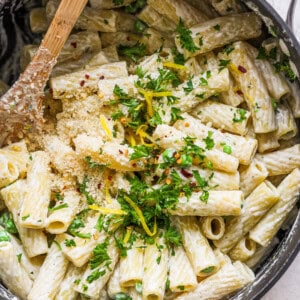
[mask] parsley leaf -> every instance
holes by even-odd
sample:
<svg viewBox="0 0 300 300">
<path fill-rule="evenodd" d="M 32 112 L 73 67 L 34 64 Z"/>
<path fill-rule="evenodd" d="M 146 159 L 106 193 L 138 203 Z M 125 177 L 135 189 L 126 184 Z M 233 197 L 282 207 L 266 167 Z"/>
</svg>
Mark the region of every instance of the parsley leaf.
<svg viewBox="0 0 300 300">
<path fill-rule="evenodd" d="M 201 189 L 203 189 L 207 187 L 208 187 L 208 183 L 206 179 L 199 174 L 199 171 L 195 170 L 192 171 L 194 178 L 195 178 L 198 185 Z"/>
<path fill-rule="evenodd" d="M 220 25 L 218 24 L 212 27 L 217 31 L 220 31 Z"/>
<path fill-rule="evenodd" d="M 13 220 L 12 215 L 12 214 L 6 211 L 2 213 L 0 217 L 0 224 L 5 230 L 11 234 L 18 234 L 18 231 Z"/>
<path fill-rule="evenodd" d="M 194 88 L 193 85 L 192 78 L 189 78 L 188 83 L 187 81 L 187 86 L 183 88 L 184 90 L 186 95 L 190 93 L 193 89 Z"/>
<path fill-rule="evenodd" d="M 229 154 L 231 154 L 232 153 L 232 149 L 230 145 L 226 145 L 226 143 L 223 147 L 223 152 Z"/>
<path fill-rule="evenodd" d="M 138 145 L 133 147 L 134 151 L 130 156 L 130 160 L 133 160 L 145 157 L 149 157 L 150 156 L 153 149 L 152 147 L 148 147 L 144 145 Z"/>
<path fill-rule="evenodd" d="M 185 63 L 185 59 L 183 54 L 178 52 L 177 48 L 172 48 L 172 52 L 174 61 L 174 63 L 182 65 L 186 64 Z"/>
<path fill-rule="evenodd" d="M 183 120 L 183 117 L 181 115 L 181 110 L 179 108 L 173 107 L 171 109 L 171 123 L 173 123 L 178 120 Z"/>
<path fill-rule="evenodd" d="M 222 58 L 219 62 L 219 72 L 226 68 L 227 68 L 228 64 L 232 61 L 230 60 L 222 60 Z"/>
<path fill-rule="evenodd" d="M 182 236 L 177 230 L 175 227 L 170 226 L 165 232 L 164 235 L 165 240 L 167 245 L 170 246 L 178 246 L 182 245 Z"/>
<path fill-rule="evenodd" d="M 181 43 L 182 48 L 187 50 L 192 53 L 195 53 L 197 49 L 198 50 L 200 49 L 195 44 L 193 39 L 191 35 L 192 33 L 192 31 L 184 26 L 182 19 L 180 19 L 178 24 L 176 30 L 179 35 L 180 45 Z"/>
<path fill-rule="evenodd" d="M 109 255 L 108 254 L 107 249 L 109 244 L 109 240 L 107 239 L 102 243 L 97 245 L 93 250 L 93 255 L 91 259 L 89 260 L 89 264 L 91 269 L 94 269 L 98 267 L 105 262 L 111 263 L 111 259 Z"/>
<path fill-rule="evenodd" d="M 121 292 L 119 293 L 114 295 L 112 299 L 115 300 L 132 300 L 132 296 L 131 298 L 128 294 Z"/>
<path fill-rule="evenodd" d="M 228 55 L 233 51 L 234 51 L 235 48 L 234 48 L 232 44 L 228 44 L 227 46 L 223 47 L 222 52 L 223 53 Z"/>
<path fill-rule="evenodd" d="M 133 62 L 137 63 L 138 59 L 145 56 L 146 52 L 146 45 L 142 43 L 138 42 L 135 45 L 131 46 L 122 45 L 122 44 L 118 46 L 118 50 L 121 55 L 128 56 Z"/>
<path fill-rule="evenodd" d="M 57 206 L 51 207 L 50 206 L 48 210 L 52 212 L 55 211 L 65 208 L 69 207 L 70 206 L 66 203 L 64 203 L 62 204 Z"/>
<path fill-rule="evenodd" d="M 76 242 L 72 239 L 66 239 L 64 242 L 64 243 L 66 246 L 67 247 L 75 247 L 76 246 Z"/>
<path fill-rule="evenodd" d="M 86 197 L 87 203 L 88 204 L 90 205 L 95 203 L 95 201 L 93 197 L 91 196 L 87 190 L 87 185 L 88 179 L 86 175 L 85 175 L 83 179 L 83 181 L 80 185 L 79 183 L 79 191 Z"/>
<path fill-rule="evenodd" d="M 206 203 L 208 202 L 209 196 L 209 192 L 205 190 L 204 189 L 200 197 L 200 200 Z"/>
<path fill-rule="evenodd" d="M 81 233 L 77 230 L 80 228 L 84 228 L 85 226 L 83 220 L 79 217 L 81 216 L 78 216 L 74 218 L 72 222 L 68 228 L 68 231 L 71 235 L 76 236 L 80 238 L 87 239 L 91 238 L 91 234 L 87 233 Z"/>
<path fill-rule="evenodd" d="M 7 231 L 3 230 L 0 230 L 0 242 L 9 241 L 11 240 L 9 235 Z"/>
<path fill-rule="evenodd" d="M 237 113 L 238 114 L 234 113 L 234 116 L 232 121 L 235 123 L 242 123 L 245 119 L 246 121 L 246 117 L 247 111 L 245 109 L 239 108 L 237 109 Z"/>
<path fill-rule="evenodd" d="M 89 283 L 93 283 L 92 282 L 98 279 L 106 274 L 106 270 L 102 269 L 103 270 L 98 269 L 94 271 L 87 277 L 86 281 Z"/>
<path fill-rule="evenodd" d="M 116 6 L 121 5 L 122 5 L 124 4 L 124 0 L 112 0 L 114 5 Z"/>
<path fill-rule="evenodd" d="M 206 145 L 206 149 L 209 150 L 211 150 L 214 146 L 215 144 L 213 139 L 212 138 L 213 133 L 214 132 L 210 131 L 208 132 L 208 136 L 202 140 L 204 141 Z"/>
</svg>

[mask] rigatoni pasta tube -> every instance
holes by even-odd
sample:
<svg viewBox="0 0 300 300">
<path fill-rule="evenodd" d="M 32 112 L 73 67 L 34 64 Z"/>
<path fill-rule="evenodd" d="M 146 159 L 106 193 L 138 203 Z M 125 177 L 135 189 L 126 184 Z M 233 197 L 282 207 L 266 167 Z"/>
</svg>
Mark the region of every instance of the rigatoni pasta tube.
<svg viewBox="0 0 300 300">
<path fill-rule="evenodd" d="M 127 250 L 127 257 L 121 257 L 120 262 L 120 272 L 119 279 L 121 287 L 128 287 L 135 286 L 136 283 L 141 282 L 143 278 L 143 274 L 144 270 L 143 271 L 144 248 L 144 244 L 142 240 L 138 239 L 132 244 L 131 249 Z"/>
<path fill-rule="evenodd" d="M 138 15 L 138 18 L 144 22 L 150 27 L 151 27 L 159 31 L 169 33 L 173 32 L 176 28 L 176 24 L 172 21 L 165 17 L 164 17 L 158 12 L 151 7 L 151 6 L 147 5 Z"/>
<path fill-rule="evenodd" d="M 289 173 L 296 168 L 300 167 L 300 143 L 289 148 L 284 149 L 265 154 L 259 154 L 255 156 L 256 160 L 264 164 L 267 169 L 270 176 L 285 174 Z"/>
<path fill-rule="evenodd" d="M 10 184 L 19 178 L 19 171 L 16 165 L 12 163 L 2 154 L 0 154 L 0 188 L 4 187 Z"/>
<path fill-rule="evenodd" d="M 254 62 L 259 71 L 262 75 L 265 81 L 268 90 L 270 95 L 277 101 L 279 101 L 284 95 L 289 94 L 290 90 L 290 89 L 283 75 L 275 69 L 275 68 L 271 63 L 271 62 L 266 59 L 262 59 L 258 58 L 259 51 L 254 47 L 249 44 L 247 44 L 247 48 L 248 52 L 254 60 Z"/>
<path fill-rule="evenodd" d="M 148 5 L 152 7 L 158 12 L 168 19 L 172 20 L 176 25 L 181 18 L 186 25 L 186 26 L 190 26 L 201 23 L 204 21 L 208 20 L 208 17 L 200 11 L 188 3 L 184 3 L 179 0 L 171 0 L 161 1 L 149 0 Z"/>
<path fill-rule="evenodd" d="M 102 138 L 91 137 L 84 135 L 79 135 L 73 140 L 76 148 L 76 151 L 80 157 L 84 158 L 89 156 L 96 162 L 103 165 L 107 165 L 109 168 L 114 169 L 120 171 L 140 171 L 145 169 L 146 161 L 142 159 L 135 159 L 131 160 L 130 157 L 134 150 L 126 145 L 122 145 L 115 142 L 111 142 L 103 143 Z M 101 154 L 99 153 L 101 150 Z"/>
<path fill-rule="evenodd" d="M 181 42 L 180 35 L 176 35 L 175 42 L 179 52 L 183 53 L 185 57 L 195 56 L 199 54 L 207 52 L 233 42 L 253 38 L 260 36 L 262 23 L 260 17 L 251 11 L 250 13 L 246 13 L 216 18 L 213 19 L 194 26 L 190 28 L 192 37 L 195 45 L 197 48 L 195 51 L 191 52 L 184 48 L 184 43 Z M 218 24 L 220 30 L 216 32 L 215 28 Z"/>
<path fill-rule="evenodd" d="M 258 142 L 258 152 L 261 153 L 273 151 L 279 148 L 280 146 L 277 135 L 276 136 L 276 131 L 273 131 L 273 132 L 258 134 L 256 134 L 256 138 Z"/>
<path fill-rule="evenodd" d="M 241 207 L 243 200 L 243 193 L 240 191 L 208 191 L 209 194 L 207 202 L 200 201 L 200 197 L 202 196 L 202 192 L 196 192 L 192 194 L 190 198 L 185 197 L 179 197 L 178 202 L 174 208 L 173 207 L 168 210 L 170 214 L 174 215 L 183 216 L 239 216 L 241 213 Z"/>
<path fill-rule="evenodd" d="M 296 80 L 292 83 L 288 81 L 286 82 L 289 84 L 290 88 L 290 94 L 287 98 L 287 99 L 292 110 L 293 114 L 295 118 L 299 118 L 300 116 L 300 83 Z"/>
<path fill-rule="evenodd" d="M 42 229 L 35 230 L 35 229 L 24 228 L 20 225 L 19 220 L 19 211 L 21 207 L 26 190 L 27 189 L 25 180 L 19 180 L 14 183 L 8 186 L 0 191 L 2 197 L 7 207 L 12 214 L 15 224 L 18 230 L 21 241 L 26 252 L 29 258 L 34 257 L 48 252 L 48 248 L 47 239 L 45 234 Z"/>
<path fill-rule="evenodd" d="M 119 252 L 117 247 L 113 239 L 109 239 L 111 240 L 105 241 L 106 245 L 107 253 L 108 258 L 101 263 L 100 265 L 95 268 L 91 269 L 92 263 L 88 264 L 79 285 L 75 287 L 75 290 L 86 295 L 90 297 L 99 299 L 101 290 L 102 290 L 108 281 L 118 261 L 119 257 Z"/>
<path fill-rule="evenodd" d="M 255 242 L 247 237 L 245 237 L 241 239 L 232 250 L 228 254 L 232 260 L 237 261 L 241 261 L 243 262 L 247 260 L 254 255 L 254 254 L 256 250 L 256 242 Z"/>
<path fill-rule="evenodd" d="M 222 217 L 218 217 L 215 216 L 211 217 L 204 217 L 200 219 L 200 225 L 203 233 L 206 238 L 213 240 L 219 240 L 224 235 L 225 231 L 225 223 L 223 218 Z"/>
<path fill-rule="evenodd" d="M 168 265 L 168 260 L 169 260 L 167 247 L 164 242 L 163 238 L 157 237 L 154 244 L 151 245 L 147 245 L 144 255 L 144 261 L 143 288 L 142 293 L 143 299 L 148 300 L 155 299 L 160 300 L 164 299 L 165 288 L 165 284 L 167 279 Z"/>
<path fill-rule="evenodd" d="M 286 102 L 281 101 L 278 105 L 276 109 L 276 119 L 278 126 L 278 128 L 275 134 L 276 134 L 277 138 L 280 139 L 288 140 L 292 138 L 297 134 L 298 130 L 296 122 L 293 116 L 293 114 Z"/>
<path fill-rule="evenodd" d="M 254 159 L 247 168 L 242 169 L 240 172 L 240 189 L 244 194 L 245 198 L 246 197 L 261 183 L 266 179 L 268 175 L 268 171 L 263 163 L 255 159 Z"/>
<path fill-rule="evenodd" d="M 49 158 L 46 152 L 40 151 L 32 153 L 32 162 L 29 167 L 27 175 L 27 190 L 24 196 L 23 202 L 20 211 L 19 225 L 23 227 L 36 229 L 45 227 L 51 193 L 50 185 Z"/>
<path fill-rule="evenodd" d="M 240 105 L 240 104 L 244 102 L 244 98 L 243 95 L 232 76 L 230 75 L 229 83 L 229 87 L 228 91 L 221 92 L 219 95 L 220 100 L 225 104 L 236 107 Z"/>
<path fill-rule="evenodd" d="M 82 98 L 94 93 L 98 93 L 98 84 L 99 78 L 107 78 L 105 79 L 120 77 L 124 77 L 128 76 L 127 68 L 125 62 L 116 62 L 89 69 L 88 72 L 85 70 L 72 73 L 52 78 L 51 77 L 50 84 L 53 91 L 53 98 L 57 99 L 68 98 Z"/>
<path fill-rule="evenodd" d="M 209 184 L 209 185 L 214 187 L 214 190 L 224 191 L 227 190 L 238 190 L 240 183 L 240 177 L 239 172 L 232 173 L 228 173 L 215 170 L 212 170 L 195 166 L 193 166 L 186 168 L 170 168 L 170 173 L 176 172 L 184 182 L 188 182 L 193 175 L 193 171 L 199 173 L 201 177 L 203 177 Z M 155 175 L 159 176 L 163 175 L 164 170 L 158 167 L 155 171 Z M 158 163 L 162 163 L 163 161 L 161 156 L 159 156 Z"/>
<path fill-rule="evenodd" d="M 40 270 L 39 274 L 34 282 L 33 286 L 28 296 L 28 300 L 34 300 L 39 299 L 50 300 L 54 299 L 55 296 L 59 289 L 64 277 L 68 267 L 69 262 L 68 261 L 59 248 L 57 244 L 53 242 L 50 248 L 46 258 Z"/>
<path fill-rule="evenodd" d="M 243 209 L 243 213 L 238 217 L 230 219 L 226 225 L 225 235 L 219 240 L 214 241 L 215 246 L 219 248 L 224 252 L 227 252 L 234 247 L 236 243 L 252 229 L 272 206 L 278 202 L 279 198 L 279 194 L 276 188 L 268 181 L 265 181 L 259 185 L 245 200 Z"/>
<path fill-rule="evenodd" d="M 277 188 L 280 198 L 277 204 L 272 207 L 271 209 L 263 218 L 250 232 L 250 238 L 265 248 L 269 244 L 277 232 L 289 213 L 293 208 L 298 199 L 299 195 L 300 183 L 300 170 L 297 168 L 285 178 Z"/>
<path fill-rule="evenodd" d="M 42 33 L 47 31 L 49 24 L 46 17 L 46 9 L 44 8 L 35 8 L 30 11 L 29 19 L 30 23 L 30 28 L 33 33 Z"/>
<path fill-rule="evenodd" d="M 244 137 L 235 135 L 228 133 L 224 133 L 220 131 L 205 125 L 195 118 L 187 114 L 183 114 L 183 120 L 178 120 L 174 125 L 175 128 L 185 133 L 192 137 L 195 137 L 199 139 L 203 139 L 207 137 L 211 130 L 214 141 L 216 149 L 222 150 L 223 152 L 224 145 L 230 146 L 231 150 L 231 155 L 237 158 L 241 164 L 245 165 L 249 165 L 252 159 L 255 154 L 257 147 L 257 140 L 252 138 Z"/>
<path fill-rule="evenodd" d="M 232 293 L 240 289 L 254 280 L 255 277 L 253 271 L 245 265 L 236 265 L 229 263 L 225 263 L 218 272 L 207 278 L 199 283 L 194 291 L 188 293 L 184 293 L 177 298 L 179 300 L 199 300 L 220 299 L 227 295 Z M 243 268 L 241 271 L 241 267 Z"/>
<path fill-rule="evenodd" d="M 170 148 L 176 150 L 181 150 L 185 145 L 184 138 L 189 136 L 173 127 L 166 125 L 158 125 L 153 133 L 153 137 L 162 148 L 166 149 Z M 228 172 L 236 172 L 239 163 L 236 158 L 218 150 L 212 149 L 204 152 L 204 162 L 211 161 L 213 164 L 215 169 L 216 169 Z M 197 140 L 193 143 L 204 150 L 206 147 L 204 142 L 200 140 Z"/>
<path fill-rule="evenodd" d="M 107 286 L 107 290 L 108 294 L 111 299 L 114 299 L 115 296 L 120 293 L 127 293 L 128 290 L 120 285 L 120 261 L 116 266 L 108 282 Z"/>
<path fill-rule="evenodd" d="M 10 291 L 23 300 L 26 300 L 32 286 L 32 281 L 29 276 L 18 261 L 17 254 L 18 254 L 15 250 L 12 243 L 8 240 L 9 241 L 4 241 L 0 242 L 0 277 L 2 282 L 8 287 Z"/>
<path fill-rule="evenodd" d="M 73 237 L 67 234 L 62 234 L 57 236 L 58 241 L 61 243 L 62 251 L 67 258 L 77 267 L 81 267 L 87 263 L 92 254 L 92 251 L 97 244 L 101 242 L 106 238 L 103 234 L 99 236 L 97 231 L 94 227 L 96 226 L 97 222 L 99 216 L 97 215 L 93 217 L 89 217 L 85 222 L 85 226 L 80 232 L 81 234 L 90 235 L 90 238 Z M 65 242 L 68 239 L 74 239 L 75 245 L 74 247 L 66 247 Z"/>
<path fill-rule="evenodd" d="M 81 197 L 77 191 L 74 190 L 64 191 L 63 202 L 59 202 L 53 207 L 51 212 L 46 221 L 46 230 L 53 234 L 59 234 L 65 232 L 71 223 L 76 214 Z M 67 207 L 60 208 L 63 204 Z"/>
<path fill-rule="evenodd" d="M 21 142 L 11 144 L 5 147 L 0 149 L 0 155 L 4 155 L 8 160 L 18 168 L 20 175 L 23 178 L 26 174 L 29 162 L 29 157 L 30 157 L 26 144 L 24 140 L 20 141 Z"/>
<path fill-rule="evenodd" d="M 91 7 L 95 8 L 108 9 L 112 9 L 123 6 L 127 6 L 131 4 L 135 0 L 126 0 L 118 2 L 117 1 L 109 0 L 90 0 L 89 2 L 91 6 Z"/>
<path fill-rule="evenodd" d="M 83 273 L 83 268 L 76 268 L 73 264 L 69 263 L 67 271 L 66 274 L 63 280 L 60 285 L 59 289 L 55 297 L 55 300 L 67 300 L 65 299 L 72 300 L 76 300 L 77 298 L 78 292 L 74 290 L 75 285 L 76 287 L 76 281 L 80 279 Z"/>
<path fill-rule="evenodd" d="M 182 292 L 182 290 L 186 291 L 190 291 L 195 289 L 197 285 L 197 280 L 196 275 L 188 258 L 182 246 L 174 248 L 174 253 L 170 254 L 169 266 L 169 270 L 170 290 L 173 292 Z"/>
<path fill-rule="evenodd" d="M 239 13 L 243 11 L 244 11 L 244 9 L 240 3 L 238 1 L 234 0 L 210 0 L 208 1 L 217 12 L 221 15 L 229 15 Z"/>
<path fill-rule="evenodd" d="M 236 134 L 243 135 L 247 134 L 247 126 L 250 115 L 248 111 L 245 110 L 241 111 L 241 109 L 214 101 L 205 101 L 196 107 L 192 112 L 193 116 L 199 119 L 205 123 L 212 123 L 212 126 L 218 129 L 222 129 Z M 244 114 L 242 119 L 241 114 Z"/>
<path fill-rule="evenodd" d="M 200 277 L 205 277 L 209 276 L 214 273 L 219 269 L 219 265 L 217 260 L 206 238 L 202 234 L 196 218 L 194 217 L 176 217 L 175 221 L 182 235 L 184 248 L 196 275 Z"/>
<path fill-rule="evenodd" d="M 256 67 L 252 58 L 247 52 L 247 44 L 243 42 L 237 42 L 233 44 L 234 50 L 227 55 L 225 54 L 221 55 L 222 58 L 227 60 L 230 59 L 230 63 L 228 66 L 230 72 L 238 83 L 251 112 L 255 133 L 266 133 L 271 132 L 277 129 L 274 110 L 272 104 L 271 98 L 268 92 L 264 79 Z"/>
</svg>

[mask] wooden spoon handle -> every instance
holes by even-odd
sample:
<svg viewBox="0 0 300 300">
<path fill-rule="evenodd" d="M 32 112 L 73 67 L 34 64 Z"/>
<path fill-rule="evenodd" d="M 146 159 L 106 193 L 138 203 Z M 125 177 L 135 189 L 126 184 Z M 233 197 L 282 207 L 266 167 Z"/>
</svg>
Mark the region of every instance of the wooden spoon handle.
<svg viewBox="0 0 300 300">
<path fill-rule="evenodd" d="M 53 57 L 57 57 L 65 43 L 69 35 L 79 16 L 83 10 L 88 0 L 62 0 L 58 8 L 54 18 L 42 42 L 41 46 L 49 50 Z"/>
</svg>

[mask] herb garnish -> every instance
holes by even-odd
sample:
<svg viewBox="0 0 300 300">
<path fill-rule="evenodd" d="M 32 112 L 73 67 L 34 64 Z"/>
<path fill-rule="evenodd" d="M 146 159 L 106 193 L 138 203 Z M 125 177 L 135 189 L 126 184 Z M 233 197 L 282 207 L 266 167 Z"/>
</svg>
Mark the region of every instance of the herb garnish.
<svg viewBox="0 0 300 300">
<path fill-rule="evenodd" d="M 192 53 L 195 53 L 197 49 L 198 51 L 200 48 L 196 46 L 193 39 L 191 35 L 192 33 L 192 31 L 184 26 L 182 19 L 180 19 L 178 24 L 176 30 L 179 35 L 180 45 L 181 43 L 182 48 L 187 50 Z"/>
</svg>

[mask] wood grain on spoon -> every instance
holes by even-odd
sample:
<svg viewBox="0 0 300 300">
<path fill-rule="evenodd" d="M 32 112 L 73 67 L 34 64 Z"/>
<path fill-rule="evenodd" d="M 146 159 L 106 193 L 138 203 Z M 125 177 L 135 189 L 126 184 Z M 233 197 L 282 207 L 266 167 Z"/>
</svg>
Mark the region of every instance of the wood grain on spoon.
<svg viewBox="0 0 300 300">
<path fill-rule="evenodd" d="M 25 131 L 30 130 L 40 129 L 43 123 L 43 115 L 42 102 L 44 94 L 44 89 L 47 81 L 56 62 L 56 59 L 65 43 L 77 19 L 86 5 L 87 0 L 62 0 L 60 4 L 53 20 L 35 56 L 24 72 L 20 76 L 19 78 L 5 95 L 0 99 L 0 146 L 11 141 L 14 141 L 22 138 Z"/>
</svg>

